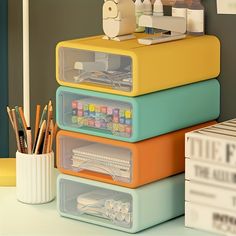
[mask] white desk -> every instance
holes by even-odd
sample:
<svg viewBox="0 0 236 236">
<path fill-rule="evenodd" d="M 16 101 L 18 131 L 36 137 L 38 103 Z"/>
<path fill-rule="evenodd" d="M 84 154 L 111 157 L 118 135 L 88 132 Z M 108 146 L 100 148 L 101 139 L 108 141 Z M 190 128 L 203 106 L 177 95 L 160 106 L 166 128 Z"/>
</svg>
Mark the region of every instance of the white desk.
<svg viewBox="0 0 236 236">
<path fill-rule="evenodd" d="M 69 236 L 125 236 L 132 235 L 98 226 L 93 225 L 65 218 L 59 216 L 56 209 L 56 201 L 43 205 L 28 205 L 20 203 L 16 199 L 14 187 L 0 187 L 0 236 Z M 214 234 L 209 234 L 204 232 L 188 229 L 184 227 L 184 218 L 181 217 L 174 220 L 164 223 L 141 232 L 136 235 L 145 236 L 211 236 Z"/>
</svg>

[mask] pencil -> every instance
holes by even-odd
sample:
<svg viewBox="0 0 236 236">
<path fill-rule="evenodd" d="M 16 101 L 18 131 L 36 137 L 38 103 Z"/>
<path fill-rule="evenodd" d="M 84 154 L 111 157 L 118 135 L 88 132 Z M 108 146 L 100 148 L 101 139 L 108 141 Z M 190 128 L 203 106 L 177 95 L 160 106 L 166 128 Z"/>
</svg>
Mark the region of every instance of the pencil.
<svg viewBox="0 0 236 236">
<path fill-rule="evenodd" d="M 14 128 L 15 132 L 17 147 L 19 152 L 21 152 L 24 150 L 21 150 L 20 140 L 19 137 L 18 128 L 16 114 L 15 109 L 12 109 L 12 116 L 15 129 Z"/>
<path fill-rule="evenodd" d="M 56 123 L 55 122 L 54 131 L 54 137 L 52 138 L 55 138 L 57 133 L 58 128 L 58 124 Z"/>
<path fill-rule="evenodd" d="M 45 135 L 43 135 L 45 131 L 46 127 L 46 120 L 44 120 L 40 128 L 39 136 L 38 137 L 36 146 L 35 150 L 35 154 L 38 154 L 39 149 L 42 143 L 44 137 L 43 136 Z"/>
<path fill-rule="evenodd" d="M 12 113 L 9 107 L 7 105 L 7 111 L 11 125 L 12 125 L 13 129 L 15 129 L 14 126 L 12 115 Z"/>
<path fill-rule="evenodd" d="M 46 118 L 46 115 L 48 107 L 46 104 L 45 106 L 42 113 L 39 126 L 40 128 L 43 122 Z"/>
<path fill-rule="evenodd" d="M 31 128 L 29 127 L 27 127 L 27 135 L 26 133 L 27 137 L 27 150 L 28 154 L 32 154 L 32 137 Z"/>
<path fill-rule="evenodd" d="M 34 153 L 36 146 L 40 130 L 41 127 L 44 120 L 45 120 L 47 111 L 47 106 L 46 104 L 44 108 L 40 119 L 38 131 L 36 132 L 37 134 L 35 140 L 34 139 L 33 151 Z"/>
<path fill-rule="evenodd" d="M 26 122 L 22 107 L 19 107 L 19 112 L 21 119 L 23 123 L 23 127 L 26 134 L 27 131 L 27 127 L 28 127 Z"/>
<path fill-rule="evenodd" d="M 44 139 L 43 152 L 41 153 L 45 154 L 47 149 L 48 139 L 49 130 L 50 126 L 50 121 L 51 123 L 53 109 L 49 101 L 48 112 L 47 121 L 45 135 Z"/>
<path fill-rule="evenodd" d="M 49 144 L 49 152 L 52 152 L 52 148 L 54 136 L 54 130 L 55 132 L 54 128 L 54 124 L 52 119 L 50 125 L 51 138 Z"/>
<path fill-rule="evenodd" d="M 49 152 L 50 154 L 50 149 L 52 137 L 51 133 L 49 130 L 48 138 L 48 142 L 46 150 L 47 155 Z"/>
<path fill-rule="evenodd" d="M 42 106 L 38 105 L 36 107 L 36 113 L 35 124 L 34 139 L 34 143 L 36 141 L 38 133 L 39 128 L 39 124 L 40 120 L 39 121 L 40 117 L 40 113 L 41 107 Z"/>
</svg>

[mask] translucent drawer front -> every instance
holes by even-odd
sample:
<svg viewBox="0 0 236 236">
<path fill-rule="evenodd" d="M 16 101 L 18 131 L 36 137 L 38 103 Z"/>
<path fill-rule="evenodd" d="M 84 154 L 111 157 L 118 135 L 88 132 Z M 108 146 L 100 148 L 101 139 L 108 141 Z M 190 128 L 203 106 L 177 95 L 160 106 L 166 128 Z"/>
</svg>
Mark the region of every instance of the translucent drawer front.
<svg viewBox="0 0 236 236">
<path fill-rule="evenodd" d="M 100 175 L 105 178 L 111 178 L 115 181 L 130 183 L 132 179 L 132 151 L 127 148 L 94 142 L 78 138 L 70 137 L 61 135 L 59 138 L 59 145 L 58 149 L 59 161 L 59 167 L 65 170 L 72 171 L 72 174 L 80 172 L 89 174 L 90 175 Z"/>
<path fill-rule="evenodd" d="M 118 55 L 107 53 L 92 51 L 70 48 L 64 47 L 60 47 L 58 52 L 59 60 L 58 62 L 59 66 L 58 70 L 59 74 L 59 80 L 66 82 L 77 84 L 83 84 L 109 88 L 111 89 L 130 92 L 132 89 L 132 61 L 130 57 L 126 56 Z"/>
<path fill-rule="evenodd" d="M 105 134 L 128 138 L 132 137 L 132 119 L 133 121 L 132 112 L 133 114 L 132 107 L 130 103 L 115 101 L 94 97 L 76 94 L 69 92 L 62 91 L 59 96 L 59 105 L 62 110 L 59 117 L 59 121 L 61 124 L 70 128 L 75 128 L 86 131 L 87 130 Z"/>
<path fill-rule="evenodd" d="M 94 221 L 107 224 L 108 225 L 115 225 L 124 228 L 132 228 L 132 197 L 130 194 L 113 190 L 110 190 L 99 187 L 93 186 L 88 184 L 80 183 L 65 179 L 61 179 L 59 185 L 59 191 L 60 197 L 59 208 L 60 212 L 62 212 L 73 217 L 81 217 L 85 220 Z"/>
</svg>

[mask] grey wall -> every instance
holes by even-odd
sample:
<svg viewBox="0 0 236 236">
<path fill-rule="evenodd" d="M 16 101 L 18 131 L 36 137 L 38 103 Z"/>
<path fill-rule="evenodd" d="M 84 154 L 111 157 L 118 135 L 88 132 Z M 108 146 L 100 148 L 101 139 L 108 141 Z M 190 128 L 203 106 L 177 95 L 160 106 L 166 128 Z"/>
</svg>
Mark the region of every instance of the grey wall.
<svg viewBox="0 0 236 236">
<path fill-rule="evenodd" d="M 236 109 L 235 105 L 236 97 L 236 63 L 236 32 L 235 28 L 236 22 L 236 15 L 217 15 L 216 12 L 217 11 L 216 6 L 216 0 L 204 0 L 203 2 L 207 13 L 206 22 L 207 34 L 213 34 L 218 36 L 221 42 L 221 73 L 219 79 L 221 86 L 221 112 L 220 121 L 221 121 L 236 117 Z"/>
<path fill-rule="evenodd" d="M 31 95 L 31 119 L 34 120 L 35 108 L 36 103 L 43 104 L 47 103 L 50 98 L 55 102 L 55 93 L 58 86 L 55 79 L 55 46 L 59 41 L 99 34 L 102 34 L 102 8 L 103 0 L 30 0 L 30 41 Z M 17 0 L 9 0 L 9 105 L 22 105 L 22 35 L 22 10 L 21 1 Z M 10 128 L 10 155 L 14 157 L 16 148 L 12 130 Z"/>
<path fill-rule="evenodd" d="M 47 102 L 49 98 L 55 99 L 55 91 L 58 86 L 55 81 L 55 46 L 58 41 L 98 34 L 102 33 L 101 18 L 101 11 L 103 0 L 30 0 L 30 33 L 31 79 L 31 88 L 32 112 L 34 112 L 35 102 L 43 104 Z M 235 77 L 236 73 L 236 68 L 235 64 L 236 58 L 236 33 L 235 29 L 236 21 L 236 15 L 216 15 L 216 0 L 203 0 L 206 10 L 206 29 L 207 33 L 216 35 L 220 38 L 222 45 L 222 63 L 220 79 L 221 87 L 221 112 L 220 121 L 236 117 L 236 110 L 234 106 L 236 99 L 236 81 Z M 21 1 L 17 0 L 9 0 L 9 94 L 10 104 L 14 105 L 18 104 L 22 104 L 22 81 L 21 46 L 22 42 L 21 35 Z M 10 146 L 10 154 L 14 156 L 15 148 L 14 138 L 11 131 Z"/>
</svg>

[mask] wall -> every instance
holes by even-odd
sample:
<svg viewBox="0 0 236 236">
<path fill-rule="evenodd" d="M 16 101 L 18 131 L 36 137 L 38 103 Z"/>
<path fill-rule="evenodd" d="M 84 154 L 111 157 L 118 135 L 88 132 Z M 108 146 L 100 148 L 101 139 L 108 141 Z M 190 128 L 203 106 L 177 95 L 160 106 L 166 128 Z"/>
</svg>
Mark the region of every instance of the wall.
<svg viewBox="0 0 236 236">
<path fill-rule="evenodd" d="M 8 155 L 8 120 L 6 111 L 6 107 L 8 102 L 8 91 L 7 70 L 7 47 L 8 43 L 7 30 L 7 8 L 8 10 L 7 0 L 1 0 L 0 3 L 0 136 L 1 134 L 0 143 L 0 157 L 7 157 Z"/>
<path fill-rule="evenodd" d="M 30 49 L 31 103 L 31 120 L 34 120 L 35 108 L 36 103 L 43 104 L 47 103 L 50 98 L 55 102 L 55 93 L 58 86 L 55 79 L 55 47 L 58 41 L 89 36 L 102 33 L 102 21 L 101 12 L 103 0 L 30 0 Z M 9 105 L 22 105 L 22 64 L 21 60 L 22 56 L 22 38 L 21 34 L 22 30 L 22 8 L 21 1 L 17 0 L 9 0 L 9 66 Z M 10 128 L 10 155 L 14 156 L 16 146 L 12 130 Z"/>
<path fill-rule="evenodd" d="M 31 87 L 32 113 L 34 113 L 35 102 L 43 104 L 47 102 L 49 98 L 55 99 L 55 91 L 58 86 L 55 80 L 55 46 L 57 42 L 68 39 L 88 36 L 102 33 L 101 17 L 103 0 L 30 0 L 30 32 L 31 80 Z M 236 85 L 236 68 L 235 64 L 236 58 L 236 33 L 233 27 L 236 23 L 236 15 L 216 15 L 216 0 L 202 0 L 206 10 L 206 33 L 217 35 L 220 39 L 222 44 L 222 61 L 221 74 L 219 78 L 222 90 L 221 95 L 221 115 L 219 120 L 221 121 L 236 117 L 236 110 L 234 106 L 236 99 L 236 95 L 235 91 Z M 9 0 L 9 90 L 10 105 L 22 104 L 22 80 L 21 47 L 22 43 L 21 34 L 21 1 L 17 0 Z M 14 139 L 11 132 L 10 144 L 11 150 L 11 155 L 14 155 L 15 147 Z"/>
<path fill-rule="evenodd" d="M 206 23 L 207 33 L 210 34 L 217 35 L 221 42 L 221 73 L 219 77 L 219 80 L 221 84 L 221 115 L 219 120 L 222 121 L 230 119 L 236 117 L 236 106 L 235 108 L 236 94 L 235 90 L 236 88 L 236 68 L 235 64 L 236 58 L 236 33 L 235 29 L 236 21 L 236 15 L 217 15 L 216 0 L 204 0 L 203 2 L 207 12 Z"/>
</svg>

